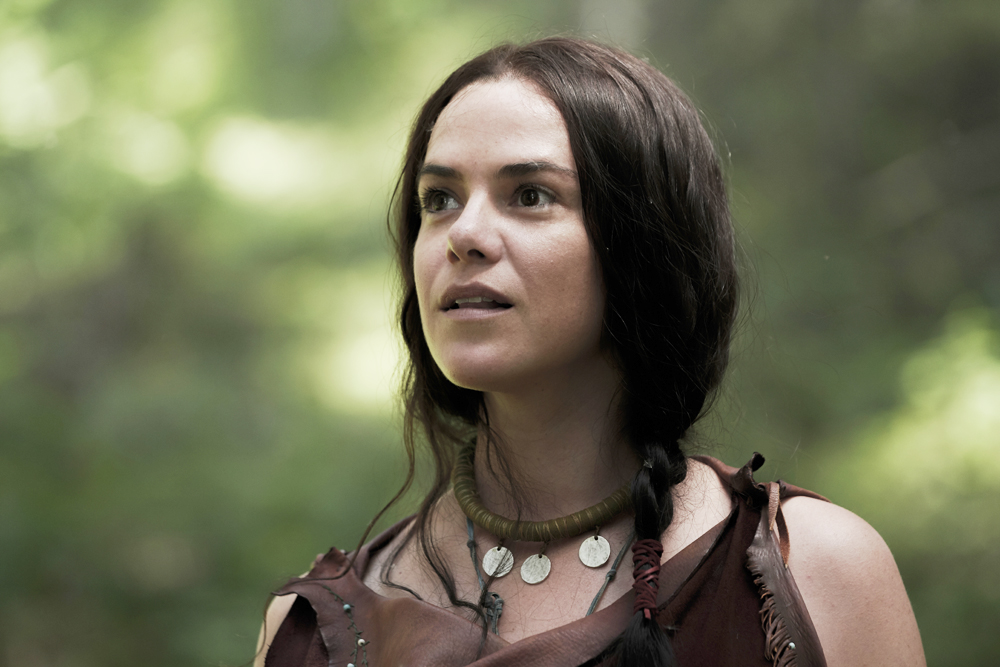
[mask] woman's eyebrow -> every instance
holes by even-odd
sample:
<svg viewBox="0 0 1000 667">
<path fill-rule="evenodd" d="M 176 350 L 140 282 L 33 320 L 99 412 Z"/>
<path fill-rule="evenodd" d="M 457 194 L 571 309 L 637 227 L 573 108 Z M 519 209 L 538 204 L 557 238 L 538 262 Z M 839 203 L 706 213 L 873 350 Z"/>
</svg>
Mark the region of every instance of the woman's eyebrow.
<svg viewBox="0 0 1000 667">
<path fill-rule="evenodd" d="M 517 178 L 541 172 L 549 172 L 577 179 L 577 172 L 545 160 L 539 160 L 520 163 L 515 163 L 502 166 L 494 176 L 499 179 L 506 179 Z M 451 179 L 456 179 L 461 177 L 457 169 L 432 163 L 423 165 L 418 172 L 418 180 L 425 176 L 434 176 Z"/>
<path fill-rule="evenodd" d="M 418 170 L 418 180 L 424 176 L 435 176 L 454 179 L 459 177 L 459 173 L 456 169 L 442 165 L 430 164 L 425 164 Z"/>
</svg>

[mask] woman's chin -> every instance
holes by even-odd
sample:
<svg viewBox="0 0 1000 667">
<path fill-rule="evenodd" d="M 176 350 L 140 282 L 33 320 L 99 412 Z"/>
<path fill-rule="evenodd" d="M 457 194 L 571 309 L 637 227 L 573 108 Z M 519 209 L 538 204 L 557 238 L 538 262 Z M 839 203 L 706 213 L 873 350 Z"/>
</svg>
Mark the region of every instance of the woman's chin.
<svg viewBox="0 0 1000 667">
<path fill-rule="evenodd" d="M 499 391 L 499 387 L 506 384 L 500 376 L 495 372 L 490 372 L 484 369 L 463 369 L 460 371 L 445 371 L 445 376 L 454 384 L 460 387 L 471 390 L 485 392 L 490 392 Z"/>
<path fill-rule="evenodd" d="M 498 360 L 481 360 L 475 363 L 451 363 L 446 366 L 442 364 L 442 369 L 446 377 L 457 386 L 467 389 L 484 392 L 502 392 L 516 390 L 519 375 L 509 362 Z"/>
</svg>

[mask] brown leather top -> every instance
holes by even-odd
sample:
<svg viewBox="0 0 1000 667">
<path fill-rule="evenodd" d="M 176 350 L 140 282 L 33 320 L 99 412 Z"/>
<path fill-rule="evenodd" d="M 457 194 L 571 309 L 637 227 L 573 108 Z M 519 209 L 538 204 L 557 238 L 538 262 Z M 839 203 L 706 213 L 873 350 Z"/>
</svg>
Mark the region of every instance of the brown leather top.
<svg viewBox="0 0 1000 667">
<path fill-rule="evenodd" d="M 661 566 L 658 621 L 671 636 L 678 663 L 683 666 L 771 667 L 778 666 L 825 667 L 822 649 L 795 583 L 783 562 L 787 555 L 787 538 L 779 500 L 796 495 L 820 496 L 784 483 L 758 484 L 751 477 L 764 459 L 757 456 L 739 471 L 710 457 L 696 457 L 714 469 L 733 492 L 734 508 L 729 516 Z M 338 579 L 332 579 L 348 562 L 348 557 L 336 548 L 330 550 L 305 577 L 292 579 L 274 595 L 299 594 L 268 650 L 265 667 L 388 666 L 426 667 L 472 665 L 476 667 L 602 664 L 601 653 L 620 635 L 632 613 L 632 592 L 589 616 L 511 644 L 491 633 L 482 644 L 482 627 L 450 611 L 413 598 L 384 598 L 364 585 L 361 578 L 372 555 L 391 541 L 409 520 L 394 525 L 361 549 L 350 572 Z"/>
</svg>

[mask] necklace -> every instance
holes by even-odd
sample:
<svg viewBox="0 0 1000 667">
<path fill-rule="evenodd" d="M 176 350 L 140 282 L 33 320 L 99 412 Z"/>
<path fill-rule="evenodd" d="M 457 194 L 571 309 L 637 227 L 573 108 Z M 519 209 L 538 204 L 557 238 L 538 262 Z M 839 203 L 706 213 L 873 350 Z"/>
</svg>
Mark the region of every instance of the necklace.
<svg viewBox="0 0 1000 667">
<path fill-rule="evenodd" d="M 503 610 L 504 600 L 499 594 L 486 590 L 486 584 L 480 571 L 474 534 L 474 526 L 472 520 L 467 517 L 468 547 L 481 592 L 485 592 L 484 599 L 484 609 L 490 631 L 499 636 L 498 624 Z M 635 538 L 634 528 L 617 555 L 600 588 L 591 603 L 585 616 L 591 615 L 595 610 L 609 585 L 614 579 L 624 554 Z"/>
<path fill-rule="evenodd" d="M 629 483 L 625 484 L 607 498 L 588 508 L 566 516 L 541 522 L 517 521 L 496 515 L 484 506 L 476 490 L 474 471 L 475 442 L 470 442 L 460 450 L 452 475 L 453 490 L 457 501 L 469 521 L 498 537 L 501 543 L 485 552 L 482 569 L 491 577 L 502 577 L 510 572 L 514 563 L 513 555 L 504 545 L 508 540 L 542 542 L 541 550 L 524 561 L 521 568 L 521 578 L 528 584 L 538 584 L 547 577 L 552 564 L 544 552 L 548 542 L 573 537 L 593 530 L 595 535 L 586 537 L 579 550 L 580 561 L 589 567 L 601 567 L 610 558 L 610 543 L 599 534 L 600 526 L 624 511 L 630 504 Z"/>
</svg>

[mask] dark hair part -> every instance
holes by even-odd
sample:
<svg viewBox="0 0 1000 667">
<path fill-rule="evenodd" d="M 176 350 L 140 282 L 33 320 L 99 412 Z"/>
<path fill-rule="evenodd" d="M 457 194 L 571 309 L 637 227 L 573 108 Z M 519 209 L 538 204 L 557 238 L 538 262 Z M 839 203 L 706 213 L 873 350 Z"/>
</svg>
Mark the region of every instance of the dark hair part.
<svg viewBox="0 0 1000 667">
<path fill-rule="evenodd" d="M 473 82 L 511 77 L 532 83 L 557 106 L 566 124 L 581 190 L 585 225 L 600 264 L 606 296 L 603 341 L 621 375 L 620 421 L 622 433 L 644 465 L 635 476 L 632 487 L 637 539 L 659 539 L 674 517 L 671 487 L 684 479 L 688 465 L 678 442 L 704 411 L 725 370 L 738 297 L 734 241 L 725 186 L 719 160 L 694 106 L 672 81 L 644 61 L 610 47 L 579 39 L 558 37 L 526 44 L 498 46 L 460 66 L 427 100 L 413 126 L 400 179 L 394 192 L 393 229 L 402 286 L 400 324 L 410 360 L 402 382 L 405 407 L 404 434 L 412 478 L 418 429 L 422 429 L 434 462 L 434 481 L 417 515 L 415 535 L 453 604 L 483 609 L 457 599 L 454 581 L 428 537 L 431 508 L 447 489 L 456 445 L 483 424 L 482 394 L 452 384 L 433 360 L 423 334 L 414 281 L 413 250 L 421 222 L 416 181 L 436 118 L 455 95 Z M 659 625 L 638 612 L 620 640 L 618 658 L 620 665 L 674 665 L 669 641 Z"/>
</svg>

